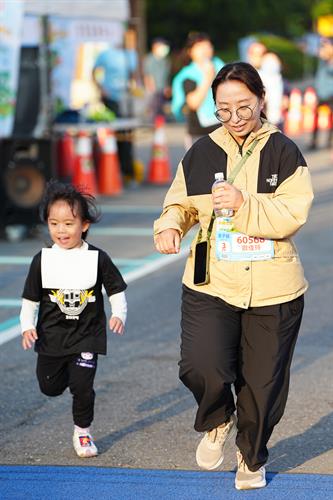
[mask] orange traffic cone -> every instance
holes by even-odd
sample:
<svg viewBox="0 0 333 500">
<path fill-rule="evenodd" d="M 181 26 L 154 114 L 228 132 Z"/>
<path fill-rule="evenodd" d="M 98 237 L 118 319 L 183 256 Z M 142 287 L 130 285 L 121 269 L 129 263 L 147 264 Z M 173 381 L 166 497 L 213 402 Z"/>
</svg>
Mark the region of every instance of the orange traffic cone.
<svg viewBox="0 0 333 500">
<path fill-rule="evenodd" d="M 302 128 L 302 94 L 300 90 L 295 88 L 290 92 L 289 103 L 289 107 L 285 123 L 284 130 L 285 133 L 292 136 L 301 134 Z"/>
<path fill-rule="evenodd" d="M 91 139 L 88 133 L 84 131 L 80 131 L 77 138 L 75 152 L 76 152 L 74 173 L 72 182 L 74 186 L 83 188 L 92 195 L 95 195 L 97 192 L 96 179 L 94 166 L 92 152 L 92 146 Z"/>
<path fill-rule="evenodd" d="M 97 133 L 99 143 L 101 151 L 98 167 L 98 189 L 100 194 L 109 195 L 118 195 L 122 193 L 123 189 L 123 184 L 117 150 L 117 146 L 114 132 L 106 128 L 104 129 L 99 129 Z"/>
<path fill-rule="evenodd" d="M 74 172 L 75 164 L 75 151 L 74 138 L 70 133 L 66 132 L 59 138 L 57 145 L 57 172 L 60 178 L 68 181 L 72 180 Z"/>
<path fill-rule="evenodd" d="M 330 130 L 332 126 L 332 113 L 330 108 L 327 104 L 323 104 L 319 106 L 318 111 L 318 129 L 321 130 Z"/>
<path fill-rule="evenodd" d="M 302 126 L 304 132 L 313 132 L 315 125 L 316 121 L 316 117 L 317 97 L 314 88 L 308 87 L 304 93 L 303 106 L 303 121 Z"/>
<path fill-rule="evenodd" d="M 152 158 L 149 165 L 148 172 L 148 182 L 155 184 L 168 184 L 171 180 L 171 171 L 169 161 L 167 148 L 166 144 L 165 129 L 164 127 L 165 123 L 165 118 L 162 116 L 157 116 L 155 120 L 155 130 L 153 146 L 152 153 Z"/>
</svg>

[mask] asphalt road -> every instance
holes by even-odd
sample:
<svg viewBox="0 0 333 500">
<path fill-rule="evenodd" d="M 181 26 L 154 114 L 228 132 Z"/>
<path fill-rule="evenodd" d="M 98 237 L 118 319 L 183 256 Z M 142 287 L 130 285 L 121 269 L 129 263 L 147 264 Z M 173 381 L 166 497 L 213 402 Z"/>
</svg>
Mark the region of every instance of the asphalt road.
<svg viewBox="0 0 333 500">
<path fill-rule="evenodd" d="M 19 336 L 0 346 L 0 402 L 1 464 L 50 464 L 165 469 L 196 469 L 195 448 L 200 437 L 193 429 L 195 406 L 193 396 L 178 382 L 179 334 L 181 277 L 185 259 L 175 260 L 164 267 L 162 259 L 155 271 L 131 282 L 127 293 L 129 313 L 125 336 L 121 338 L 109 334 L 108 357 L 100 357 L 96 381 L 96 405 L 93 432 L 101 455 L 88 461 L 77 458 L 71 446 L 72 431 L 71 396 L 67 393 L 53 400 L 39 393 L 35 376 L 35 353 L 21 350 Z M 324 150 L 305 155 L 311 168 L 316 197 L 308 224 L 297 235 L 296 240 L 310 284 L 303 323 L 293 362 L 290 394 L 285 415 L 271 437 L 269 471 L 305 472 L 333 474 L 333 391 L 332 376 L 333 354 L 332 319 L 333 272 L 332 253 L 333 169 L 331 152 Z M 123 259 L 120 266 L 125 274 L 142 268 L 156 259 L 149 230 L 161 204 L 165 189 L 149 186 L 126 192 L 119 198 L 101 201 L 105 215 L 89 240 L 105 249 L 116 259 Z M 8 263 L 8 257 L 30 257 L 42 247 L 44 235 L 37 239 L 31 239 L 18 243 L 0 242 L 0 280 L 0 323 L 4 324 L 17 316 L 20 310 L 14 301 L 19 299 L 28 264 Z M 169 127 L 168 134 L 173 170 L 181 154 L 181 138 L 178 128 Z M 141 133 L 138 153 L 144 161 L 149 155 L 149 135 Z M 227 450 L 224 470 L 233 470 L 235 466 L 235 447 Z"/>
</svg>

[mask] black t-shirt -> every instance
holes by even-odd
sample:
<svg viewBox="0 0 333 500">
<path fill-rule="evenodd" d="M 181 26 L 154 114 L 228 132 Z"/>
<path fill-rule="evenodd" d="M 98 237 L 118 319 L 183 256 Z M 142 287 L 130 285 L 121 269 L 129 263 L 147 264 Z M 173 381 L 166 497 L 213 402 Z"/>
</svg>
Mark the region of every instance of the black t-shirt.
<svg viewBox="0 0 333 500">
<path fill-rule="evenodd" d="M 198 116 L 196 111 L 188 109 L 187 113 L 188 131 L 190 135 L 195 136 L 202 136 L 208 134 L 212 132 L 220 126 L 220 124 L 213 125 L 208 127 L 201 126 Z M 186 95 L 195 90 L 197 85 L 195 81 L 188 79 L 184 80 L 184 91 Z"/>
<path fill-rule="evenodd" d="M 102 354 L 106 354 L 106 316 L 104 310 L 104 302 L 102 292 L 102 284 L 108 296 L 124 291 L 127 286 L 120 273 L 106 252 L 89 244 L 86 251 L 93 250 L 98 251 L 97 272 L 96 284 L 87 290 L 66 289 L 58 290 L 43 288 L 41 267 L 42 251 L 35 255 L 32 261 L 23 291 L 22 297 L 35 302 L 40 302 L 36 329 L 38 335 L 38 339 L 35 344 L 35 352 L 51 356 L 60 356 L 85 352 L 90 352 Z"/>
</svg>

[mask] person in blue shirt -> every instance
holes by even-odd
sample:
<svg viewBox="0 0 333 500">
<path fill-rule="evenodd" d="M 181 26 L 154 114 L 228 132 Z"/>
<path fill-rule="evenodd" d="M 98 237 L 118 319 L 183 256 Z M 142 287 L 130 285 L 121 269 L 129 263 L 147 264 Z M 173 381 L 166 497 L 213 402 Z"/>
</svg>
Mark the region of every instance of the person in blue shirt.
<svg viewBox="0 0 333 500">
<path fill-rule="evenodd" d="M 188 149 L 199 138 L 210 133 L 220 125 L 214 114 L 215 108 L 213 99 L 211 93 L 211 84 L 217 72 L 224 66 L 224 62 L 219 58 L 214 55 L 214 47 L 208 34 L 200 32 L 190 32 L 186 42 L 186 47 L 189 63 L 180 70 L 175 76 L 172 82 L 172 93 L 171 110 L 176 119 L 181 121 L 185 114 L 187 125 L 187 134 L 185 140 L 185 148 Z"/>
<path fill-rule="evenodd" d="M 116 116 L 131 116 L 130 107 L 125 105 L 128 95 L 129 85 L 130 79 L 137 66 L 137 56 L 135 51 L 117 47 L 110 47 L 99 54 L 95 62 L 93 70 L 93 78 L 101 93 L 101 98 L 105 105 L 114 112 Z"/>
<path fill-rule="evenodd" d="M 133 115 L 132 100 L 129 90 L 130 85 L 130 81 L 137 67 L 138 61 L 136 52 L 132 42 L 128 48 L 111 46 L 107 50 L 103 51 L 98 55 L 93 68 L 92 77 L 100 92 L 101 100 L 107 108 L 114 112 L 116 118 L 128 118 Z M 134 182 L 133 151 L 133 143 L 132 130 L 128 129 L 126 130 L 119 130 L 116 134 L 119 159 L 122 172 L 125 179 L 129 184 Z"/>
</svg>

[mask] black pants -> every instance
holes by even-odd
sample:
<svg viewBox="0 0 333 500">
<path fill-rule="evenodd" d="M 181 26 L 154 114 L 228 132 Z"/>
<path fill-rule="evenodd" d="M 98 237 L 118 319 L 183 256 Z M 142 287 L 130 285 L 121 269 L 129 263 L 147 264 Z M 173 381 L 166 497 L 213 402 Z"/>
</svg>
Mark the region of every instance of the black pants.
<svg viewBox="0 0 333 500">
<path fill-rule="evenodd" d="M 95 394 L 93 387 L 97 366 L 97 354 L 94 354 L 92 359 L 83 359 L 89 357 L 77 354 L 61 357 L 52 357 L 39 354 L 38 356 L 36 372 L 41 392 L 49 396 L 58 396 L 62 394 L 68 386 L 73 396 L 73 403 L 72 408 L 74 424 L 83 428 L 89 427 L 94 418 L 94 406 Z"/>
<path fill-rule="evenodd" d="M 314 125 L 314 129 L 312 135 L 312 146 L 316 148 L 319 129 L 319 106 L 324 105 L 328 105 L 330 109 L 329 122 L 328 134 L 327 139 L 327 148 L 330 148 L 332 146 L 333 130 L 333 98 L 326 100 L 322 100 L 318 102 L 315 113 Z"/>
<path fill-rule="evenodd" d="M 266 462 L 268 457 L 267 444 L 274 427 L 282 417 L 286 404 L 289 386 L 290 366 L 303 312 L 304 300 L 303 296 L 289 302 L 271 306 L 250 308 L 246 310 L 229 305 L 219 298 L 195 291 L 183 286 L 182 311 L 182 325 L 180 375 L 180 379 L 192 392 L 198 404 L 198 408 L 194 427 L 198 432 L 208 431 L 227 421 L 237 407 L 238 431 L 236 442 L 250 470 L 255 471 Z M 231 388 L 233 383 L 237 397 L 236 406 Z"/>
<path fill-rule="evenodd" d="M 116 133 L 117 147 L 120 165 L 123 176 L 127 177 L 129 181 L 134 179 L 134 167 L 133 144 L 133 130 L 118 130 Z M 121 117 L 119 102 L 113 100 L 103 96 L 102 102 L 106 105 L 105 106 L 115 113 L 116 117 Z"/>
</svg>

